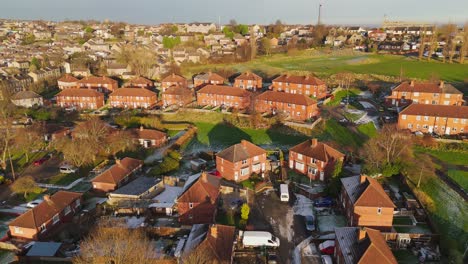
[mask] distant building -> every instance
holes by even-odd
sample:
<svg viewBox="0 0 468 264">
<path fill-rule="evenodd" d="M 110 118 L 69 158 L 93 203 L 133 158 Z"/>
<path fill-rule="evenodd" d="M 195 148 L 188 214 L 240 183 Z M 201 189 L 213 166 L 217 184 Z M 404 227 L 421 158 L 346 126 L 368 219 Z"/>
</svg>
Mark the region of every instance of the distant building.
<svg viewBox="0 0 468 264">
<path fill-rule="evenodd" d="M 110 93 L 117 89 L 118 87 L 118 82 L 115 80 L 105 76 L 100 77 L 94 76 L 89 76 L 91 77 L 86 77 L 78 81 L 78 87 L 83 88 L 93 89 L 99 91 L 97 92 L 106 93 Z"/>
<path fill-rule="evenodd" d="M 43 104 L 43 100 L 42 96 L 32 91 L 21 91 L 15 94 L 10 98 L 13 104 L 17 105 L 15 106 L 20 106 L 30 108 L 34 106 L 42 106 Z"/>
<path fill-rule="evenodd" d="M 235 78 L 234 86 L 237 87 L 249 90 L 255 90 L 253 91 L 261 90 L 263 85 L 261 77 L 253 73 L 249 72 L 245 72 Z"/>
<path fill-rule="evenodd" d="M 208 73 L 204 73 L 196 75 L 194 78 L 194 87 L 200 87 L 207 84 L 218 85 L 223 85 L 226 80 L 225 79 L 225 78 L 215 73 L 209 72 Z"/>
<path fill-rule="evenodd" d="M 109 103 L 112 107 L 130 109 L 134 109 L 141 108 L 145 109 L 153 107 L 157 102 L 157 95 L 156 93 L 144 88 L 129 88 L 125 87 L 123 88 L 119 88 L 112 92 L 109 96 Z"/>
<path fill-rule="evenodd" d="M 78 79 L 68 74 L 66 74 L 57 80 L 59 89 L 61 90 L 73 88 L 78 88 Z"/>
<path fill-rule="evenodd" d="M 187 80 L 183 77 L 179 75 L 177 75 L 173 73 L 173 74 L 170 75 L 164 78 L 161 82 L 161 86 L 162 92 L 165 92 L 169 87 L 174 86 L 182 87 L 187 88 L 188 86 Z"/>
<path fill-rule="evenodd" d="M 56 95 L 57 105 L 63 108 L 73 108 L 81 110 L 82 109 L 98 109 L 104 106 L 104 94 L 91 89 L 65 89 Z"/>
<path fill-rule="evenodd" d="M 154 84 L 153 81 L 150 80 L 141 76 L 138 76 L 128 81 L 125 85 L 127 87 L 136 87 L 150 89 L 154 88 Z"/>
<path fill-rule="evenodd" d="M 312 96 L 318 99 L 326 98 L 327 92 L 327 87 L 325 83 L 321 80 L 315 77 L 311 76 L 297 76 L 286 74 L 287 75 L 282 75 L 276 78 L 272 81 L 271 89 L 274 91 L 284 92 L 294 94 L 300 94 L 308 96 Z"/>
<path fill-rule="evenodd" d="M 174 86 L 171 86 L 165 89 L 162 93 L 162 98 L 163 106 L 165 107 L 173 105 L 179 106 L 181 107 L 185 106 L 193 101 L 194 95 L 192 90 L 183 86 L 179 86 L 178 85 Z"/>
</svg>

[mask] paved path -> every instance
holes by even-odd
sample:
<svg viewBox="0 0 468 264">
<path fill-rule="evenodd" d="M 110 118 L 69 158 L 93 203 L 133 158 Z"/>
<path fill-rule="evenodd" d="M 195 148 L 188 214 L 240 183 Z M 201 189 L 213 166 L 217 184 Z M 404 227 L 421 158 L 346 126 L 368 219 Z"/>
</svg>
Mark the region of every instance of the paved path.
<svg viewBox="0 0 468 264">
<path fill-rule="evenodd" d="M 157 160 L 161 160 L 168 149 L 174 145 L 177 139 L 186 133 L 186 131 L 181 131 L 178 133 L 173 137 L 170 140 L 166 145 L 156 149 L 153 154 L 147 157 L 144 161 L 145 164 L 150 163 L 151 163 Z"/>
</svg>

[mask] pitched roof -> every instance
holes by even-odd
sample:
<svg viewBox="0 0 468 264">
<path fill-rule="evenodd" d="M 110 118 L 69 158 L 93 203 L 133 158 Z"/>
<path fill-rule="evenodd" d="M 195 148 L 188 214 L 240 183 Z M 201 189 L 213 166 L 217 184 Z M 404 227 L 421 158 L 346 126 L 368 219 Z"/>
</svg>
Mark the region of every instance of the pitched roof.
<svg viewBox="0 0 468 264">
<path fill-rule="evenodd" d="M 317 103 L 314 99 L 311 98 L 301 94 L 294 94 L 282 92 L 268 91 L 256 96 L 256 100 L 264 100 L 269 101 L 286 103 L 290 104 L 303 105 L 309 106 Z"/>
<path fill-rule="evenodd" d="M 342 178 L 340 179 L 344 188 L 346 192 L 350 198 L 351 202 L 356 206 L 379 207 L 389 207 L 394 208 L 395 206 L 389 196 L 385 192 L 380 183 L 376 180 L 370 177 L 363 175 L 357 176 Z"/>
<path fill-rule="evenodd" d="M 167 136 L 166 133 L 162 132 L 158 130 L 150 129 L 146 129 L 142 127 L 134 129 L 132 129 L 132 133 L 139 139 L 150 139 L 159 140 L 164 138 Z"/>
<path fill-rule="evenodd" d="M 63 191 L 59 191 L 45 200 L 35 207 L 27 211 L 10 222 L 9 226 L 16 226 L 26 228 L 37 229 L 43 224 L 50 220 L 55 215 L 63 210 L 75 200 L 82 196 L 82 194 L 73 192 Z"/>
<path fill-rule="evenodd" d="M 399 113 L 402 115 L 416 115 L 427 116 L 444 117 L 459 118 L 468 119 L 468 106 L 462 106 L 442 105 L 420 104 L 412 104 Z"/>
<path fill-rule="evenodd" d="M 104 95 L 93 89 L 65 89 L 56 95 L 59 96 L 63 96 L 82 97 L 99 97 Z"/>
<path fill-rule="evenodd" d="M 343 257 L 344 264 L 353 264 L 357 263 L 362 264 L 369 264 L 374 263 L 378 258 L 379 263 L 388 264 L 396 264 L 397 262 L 390 249 L 386 243 L 380 231 L 369 228 L 360 229 L 359 227 L 344 227 L 340 228 L 335 228 L 336 239 L 337 245 L 341 250 Z"/>
<path fill-rule="evenodd" d="M 311 139 L 301 143 L 291 148 L 290 147 L 290 151 L 296 152 L 305 156 L 317 159 L 321 161 L 327 162 L 331 159 L 339 159 L 344 157 L 345 155 L 337 150 L 321 142 L 319 142 L 315 139 Z"/>
<path fill-rule="evenodd" d="M 117 184 L 130 174 L 135 170 L 139 168 L 143 165 L 143 161 L 135 159 L 129 157 L 125 157 L 125 158 L 119 161 L 114 165 L 105 171 L 94 178 L 91 182 L 99 182 L 104 183 Z"/>
<path fill-rule="evenodd" d="M 285 82 L 299 84 L 319 85 L 323 85 L 326 83 L 316 77 L 312 76 L 300 76 L 284 74 L 274 79 L 273 82 Z"/>
<path fill-rule="evenodd" d="M 216 201 L 219 194 L 220 178 L 210 174 L 203 172 L 190 186 L 186 187 L 184 192 L 178 197 L 178 202 L 196 202 L 203 203 L 207 201 L 213 204 Z"/>
<path fill-rule="evenodd" d="M 224 82 L 225 80 L 225 78 L 216 73 L 209 72 L 207 73 L 202 73 L 195 76 L 195 79 L 203 80 L 205 81 L 209 81 L 214 80 Z"/>
<path fill-rule="evenodd" d="M 222 95 L 226 95 L 240 97 L 246 97 L 251 95 L 251 93 L 241 88 L 228 86 L 220 85 L 213 85 L 209 84 L 200 89 L 197 93 L 212 94 Z"/>
<path fill-rule="evenodd" d="M 188 94 L 192 94 L 192 91 L 189 89 L 185 87 L 176 85 L 173 85 L 169 87 L 163 92 L 163 94 L 180 95 Z"/>
<path fill-rule="evenodd" d="M 411 81 L 413 82 L 403 82 L 396 87 L 393 91 L 411 92 L 430 93 L 439 93 L 458 94 L 462 94 L 462 92 L 461 92 L 452 85 L 441 82 L 442 83 L 438 83 L 430 82 L 432 83 L 424 82 L 415 82 Z"/>
<path fill-rule="evenodd" d="M 96 76 L 88 76 L 90 77 L 86 77 L 78 81 L 78 83 L 85 84 L 108 84 L 117 85 L 117 81 L 111 78 L 104 76 L 100 77 Z"/>
<path fill-rule="evenodd" d="M 239 143 L 231 146 L 216 154 L 219 157 L 225 160 L 232 162 L 237 162 L 251 158 L 259 155 L 266 154 L 265 150 L 248 141 L 244 140 L 243 140 Z"/>
<path fill-rule="evenodd" d="M 157 94 L 147 89 L 139 88 L 140 87 L 135 88 L 123 87 L 125 88 L 121 88 L 117 89 L 110 94 L 110 97 L 115 96 L 131 96 L 148 97 L 157 96 Z"/>
<path fill-rule="evenodd" d="M 202 249 L 210 251 L 212 256 L 213 256 L 222 264 L 231 263 L 232 254 L 235 237 L 235 227 L 217 224 L 215 224 L 208 228 L 208 232 L 204 241 L 199 245 Z"/>
<path fill-rule="evenodd" d="M 12 96 L 11 99 L 14 100 L 30 99 L 35 98 L 41 98 L 42 96 L 32 91 L 20 91 Z"/>
<path fill-rule="evenodd" d="M 128 84 L 137 85 L 142 85 L 140 84 L 148 85 L 152 86 L 153 84 L 154 86 L 153 81 L 150 80 L 141 76 L 138 76 L 128 81 Z"/>
<path fill-rule="evenodd" d="M 74 77 L 69 74 L 66 74 L 63 76 L 56 81 L 61 82 L 75 83 L 79 81 L 78 79 Z"/>
<path fill-rule="evenodd" d="M 262 78 L 254 73 L 250 72 L 245 72 L 239 75 L 239 76 L 234 79 L 238 80 L 262 80 Z"/>
</svg>

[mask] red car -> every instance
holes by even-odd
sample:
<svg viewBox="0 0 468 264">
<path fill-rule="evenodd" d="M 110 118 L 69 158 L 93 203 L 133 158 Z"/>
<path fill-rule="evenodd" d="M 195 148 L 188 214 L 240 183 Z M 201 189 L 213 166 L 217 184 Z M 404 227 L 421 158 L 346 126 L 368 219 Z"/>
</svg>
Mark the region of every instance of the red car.
<svg viewBox="0 0 468 264">
<path fill-rule="evenodd" d="M 49 158 L 49 156 L 46 156 L 42 158 L 35 161 L 34 162 L 33 164 L 36 166 L 39 166 L 46 162 Z"/>
<path fill-rule="evenodd" d="M 334 254 L 335 246 L 335 241 L 333 240 L 328 240 L 320 244 L 319 245 L 319 249 L 321 253 L 326 255 L 330 255 Z"/>
</svg>

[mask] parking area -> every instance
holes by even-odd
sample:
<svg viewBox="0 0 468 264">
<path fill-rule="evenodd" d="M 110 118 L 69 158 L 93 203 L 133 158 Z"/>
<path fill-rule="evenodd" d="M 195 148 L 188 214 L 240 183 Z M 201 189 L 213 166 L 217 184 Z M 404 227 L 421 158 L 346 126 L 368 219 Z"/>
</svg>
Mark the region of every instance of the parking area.
<svg viewBox="0 0 468 264">
<path fill-rule="evenodd" d="M 263 230 L 271 232 L 280 239 L 280 246 L 278 249 L 278 259 L 279 263 L 291 263 L 291 258 L 295 246 L 311 234 L 306 230 L 304 218 L 302 215 L 297 214 L 297 212 L 303 212 L 308 209 L 303 207 L 305 204 L 295 208 L 296 197 L 293 195 L 289 202 L 281 202 L 278 195 L 275 191 L 268 191 L 255 196 L 255 201 L 254 206 L 252 209 L 249 224 L 252 224 L 254 230 Z"/>
</svg>

